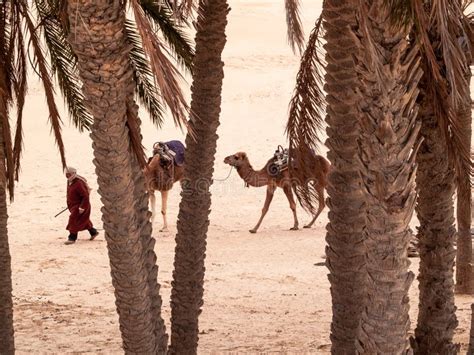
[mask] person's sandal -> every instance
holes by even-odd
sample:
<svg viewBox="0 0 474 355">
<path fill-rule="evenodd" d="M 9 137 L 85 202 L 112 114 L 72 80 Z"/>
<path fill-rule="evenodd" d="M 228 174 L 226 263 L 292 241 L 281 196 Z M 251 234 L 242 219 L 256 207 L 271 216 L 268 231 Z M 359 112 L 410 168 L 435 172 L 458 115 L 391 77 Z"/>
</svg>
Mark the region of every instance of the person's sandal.
<svg viewBox="0 0 474 355">
<path fill-rule="evenodd" d="M 92 235 L 90 237 L 90 241 L 93 241 L 99 234 L 99 232 L 97 231 Z"/>
<path fill-rule="evenodd" d="M 66 245 L 70 245 L 75 243 L 75 240 L 67 240 L 67 241 L 63 243 Z"/>
</svg>

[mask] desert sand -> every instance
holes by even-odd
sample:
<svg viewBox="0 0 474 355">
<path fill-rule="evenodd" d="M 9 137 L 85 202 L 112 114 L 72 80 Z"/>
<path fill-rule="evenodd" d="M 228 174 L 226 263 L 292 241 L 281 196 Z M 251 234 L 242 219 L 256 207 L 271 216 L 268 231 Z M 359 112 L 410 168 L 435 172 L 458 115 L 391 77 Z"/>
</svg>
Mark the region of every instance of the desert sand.
<svg viewBox="0 0 474 355">
<path fill-rule="evenodd" d="M 248 232 L 258 219 L 265 195 L 265 189 L 246 188 L 234 171 L 228 180 L 212 185 L 213 200 L 206 261 L 205 302 L 200 320 L 201 331 L 199 349 L 202 354 L 274 352 L 328 354 L 330 347 L 331 302 L 327 269 L 324 264 L 326 209 L 311 230 L 290 231 L 292 216 L 286 198 L 280 189 L 258 234 L 254 235 Z M 13 269 L 16 343 L 18 354 L 59 353 L 118 354 L 122 352 L 106 246 L 103 233 L 93 242 L 87 241 L 87 232 L 79 236 L 79 241 L 73 246 L 62 245 L 66 238 L 67 213 L 54 217 L 65 205 L 66 180 L 63 175 L 59 157 L 47 124 L 47 112 L 39 83 L 32 79 L 25 114 L 25 149 L 21 179 L 17 186 L 15 201 L 9 207 L 9 229 Z M 224 156 L 246 150 L 255 168 L 262 167 L 279 144 L 286 144 L 284 128 L 299 61 L 287 44 L 283 1 L 267 0 L 230 0 L 232 10 L 229 16 L 227 45 L 224 52 L 225 70 L 221 122 L 215 168 L 215 179 L 223 179 L 230 170 L 223 162 Z M 164 317 L 169 330 L 170 305 L 169 300 L 180 188 L 176 186 L 169 198 L 170 233 L 160 233 L 161 217 L 157 217 L 154 225 Z M 61 105 L 65 126 L 63 131 L 68 162 L 88 179 L 92 188 L 93 223 L 101 229 L 100 203 L 92 158 L 91 142 L 88 133 L 80 133 L 70 125 L 65 110 Z M 174 127 L 169 118 L 163 129 L 158 129 L 149 122 L 146 112 L 142 112 L 144 144 L 150 153 L 154 141 L 184 138 L 184 133 Z M 459 325 L 454 339 L 467 348 L 471 298 L 457 296 Z M 321 10 L 321 1 L 305 0 L 303 4 L 303 20 L 307 36 Z M 415 280 L 410 290 L 412 329 L 416 323 L 418 296 L 418 286 Z M 300 224 L 311 218 L 298 208 Z M 411 270 L 416 273 L 419 259 L 412 259 Z"/>
</svg>

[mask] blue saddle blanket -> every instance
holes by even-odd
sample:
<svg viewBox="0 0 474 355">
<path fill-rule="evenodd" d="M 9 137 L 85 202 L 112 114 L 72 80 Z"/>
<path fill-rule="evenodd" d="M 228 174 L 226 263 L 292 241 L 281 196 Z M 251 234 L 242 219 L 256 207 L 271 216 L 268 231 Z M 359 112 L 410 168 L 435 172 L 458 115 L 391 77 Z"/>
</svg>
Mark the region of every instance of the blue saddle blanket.
<svg viewBox="0 0 474 355">
<path fill-rule="evenodd" d="M 175 153 L 174 160 L 175 164 L 179 166 L 181 166 L 184 162 L 185 147 L 183 143 L 180 141 L 176 140 L 172 140 L 172 141 L 165 142 L 165 145 L 171 150 Z"/>
</svg>

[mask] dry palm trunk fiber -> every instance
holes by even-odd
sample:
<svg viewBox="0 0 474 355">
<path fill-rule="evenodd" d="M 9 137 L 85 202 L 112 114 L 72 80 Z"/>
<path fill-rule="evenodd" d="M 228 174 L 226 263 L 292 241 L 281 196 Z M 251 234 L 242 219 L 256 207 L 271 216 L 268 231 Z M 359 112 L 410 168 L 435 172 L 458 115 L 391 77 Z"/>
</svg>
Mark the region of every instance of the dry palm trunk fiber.
<svg viewBox="0 0 474 355">
<path fill-rule="evenodd" d="M 422 123 L 421 134 L 423 141 L 417 155 L 418 170 L 416 180 L 418 195 L 416 210 L 420 225 L 417 237 L 419 241 L 420 267 L 418 278 L 420 291 L 419 298 L 419 310 L 415 335 L 412 344 L 415 354 L 454 354 L 458 352 L 459 346 L 452 343 L 454 332 L 458 324 L 454 299 L 454 265 L 456 253 L 454 247 L 455 237 L 453 196 L 455 188 L 455 174 L 452 162 L 449 157 L 446 141 L 442 135 L 435 112 L 434 102 L 428 92 L 434 83 L 424 74 L 419 84 L 420 92 L 418 100 L 420 108 L 418 118 Z M 423 67 L 424 73 L 428 73 L 430 69 Z M 435 46 L 440 43 L 433 40 Z"/>
<path fill-rule="evenodd" d="M 104 226 L 110 260 L 112 280 L 115 290 L 116 302 L 125 353 L 162 353 L 166 351 L 167 339 L 164 329 L 164 324 L 160 314 L 161 300 L 158 292 L 156 260 L 153 250 L 154 241 L 151 237 L 151 228 L 148 218 L 148 212 L 143 179 L 136 157 L 132 152 L 126 117 L 132 117 L 137 120 L 138 108 L 134 103 L 134 91 L 133 72 L 129 59 L 129 45 L 124 34 L 125 22 L 125 10 L 121 0 L 68 0 L 68 9 L 70 32 L 69 39 L 78 57 L 80 73 L 84 84 L 83 89 L 87 106 L 94 118 L 91 136 L 92 137 L 99 191 L 103 205 L 102 211 Z"/>
<path fill-rule="evenodd" d="M 458 229 L 457 236 L 457 243 L 456 247 L 457 251 L 456 262 L 456 292 L 463 294 L 470 294 L 474 295 L 474 261 L 472 257 L 473 250 L 472 246 L 471 223 L 472 194 L 470 176 L 467 174 L 463 176 L 457 176 L 457 225 Z M 457 114 L 460 119 L 466 122 L 470 128 L 460 133 L 463 134 L 463 139 L 469 147 L 471 146 L 472 128 L 472 119 L 471 98 L 468 94 L 462 102 Z M 471 76 L 470 67 L 467 66 L 465 76 L 466 82 L 469 87 Z M 466 93 L 470 94 L 468 89 Z"/>
<path fill-rule="evenodd" d="M 192 134 L 187 133 L 183 188 L 178 218 L 174 266 L 171 297 L 171 343 L 169 351 L 172 354 L 197 354 L 199 326 L 198 319 L 203 302 L 204 264 L 211 200 L 210 187 L 212 179 L 217 141 L 217 128 L 219 124 L 222 85 L 224 76 L 223 64 L 221 57 L 226 41 L 225 31 L 229 8 L 226 0 L 200 0 L 196 28 L 196 51 L 193 64 L 193 83 L 191 89 L 192 94 L 190 127 Z"/>
<path fill-rule="evenodd" d="M 410 351 L 408 332 L 410 327 L 408 290 L 415 276 L 408 270 L 409 264 L 407 253 L 412 232 L 409 225 L 415 206 L 415 183 L 416 167 L 415 158 L 419 143 L 417 139 L 421 124 L 416 121 L 417 109 L 415 104 L 418 93 L 417 84 L 422 74 L 416 48 L 409 45 L 406 31 L 390 25 L 389 13 L 381 0 L 364 1 L 358 14 L 359 30 L 354 34 L 360 39 L 360 55 L 355 55 L 362 96 L 358 106 L 361 111 L 360 157 L 363 166 L 361 172 L 367 204 L 367 212 L 364 242 L 366 249 L 367 284 L 366 291 L 367 303 L 363 311 L 357 342 L 357 354 L 406 354 Z"/>
<path fill-rule="evenodd" d="M 365 200 L 361 189 L 360 162 L 357 156 L 357 139 L 359 135 L 359 114 L 356 103 L 362 99 L 358 90 L 358 80 L 353 56 L 359 49 L 352 32 L 356 27 L 355 14 L 360 1 L 346 0 L 326 0 L 323 4 L 323 24 L 326 31 L 325 40 L 326 59 L 327 63 L 325 80 L 326 84 L 324 88 L 327 94 L 327 113 L 326 118 L 328 138 L 326 142 L 331 169 L 328 179 L 328 193 L 329 221 L 326 238 L 328 245 L 326 249 L 327 265 L 330 272 L 329 279 L 331 286 L 332 306 L 331 341 L 333 354 L 354 354 L 356 333 L 359 325 L 360 317 L 364 304 L 366 278 L 365 265 L 365 250 L 363 242 L 363 229 L 365 222 Z"/>
</svg>

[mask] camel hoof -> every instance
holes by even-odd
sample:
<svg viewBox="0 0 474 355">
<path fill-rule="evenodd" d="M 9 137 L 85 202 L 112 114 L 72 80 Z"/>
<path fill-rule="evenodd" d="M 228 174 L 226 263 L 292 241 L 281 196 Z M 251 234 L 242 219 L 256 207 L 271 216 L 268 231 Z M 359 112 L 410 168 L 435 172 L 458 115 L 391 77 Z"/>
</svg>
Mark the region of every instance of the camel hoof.
<svg viewBox="0 0 474 355">
<path fill-rule="evenodd" d="M 289 229 L 292 231 L 296 231 L 300 229 L 297 227 L 293 227 Z"/>
<path fill-rule="evenodd" d="M 252 229 L 248 231 L 251 232 L 249 233 L 256 234 L 257 230 L 253 229 Z"/>
<path fill-rule="evenodd" d="M 313 226 L 309 225 L 306 225 L 302 228 L 309 229 Z"/>
</svg>

